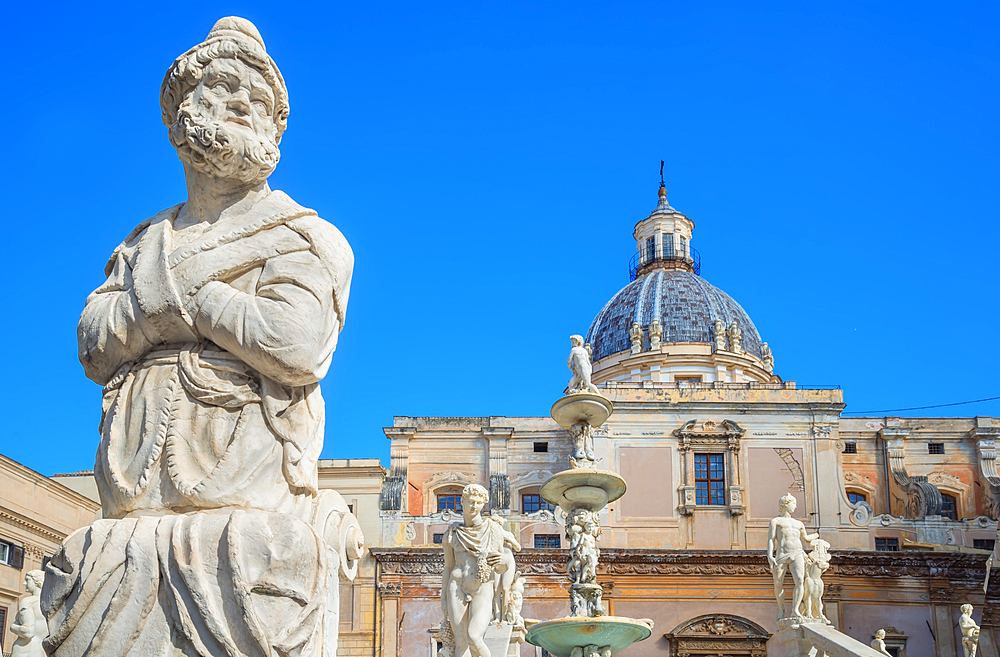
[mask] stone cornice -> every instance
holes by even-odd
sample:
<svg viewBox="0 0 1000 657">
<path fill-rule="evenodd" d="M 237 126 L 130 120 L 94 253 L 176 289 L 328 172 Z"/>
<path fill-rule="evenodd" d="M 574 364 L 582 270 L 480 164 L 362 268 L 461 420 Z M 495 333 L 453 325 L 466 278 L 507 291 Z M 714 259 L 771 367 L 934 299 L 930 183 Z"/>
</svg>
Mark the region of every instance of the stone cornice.
<svg viewBox="0 0 1000 657">
<path fill-rule="evenodd" d="M 91 509 L 96 513 L 101 507 L 100 503 L 94 501 L 56 481 L 29 468 L 7 457 L 0 454 L 0 470 L 5 470 L 14 476 L 35 485 L 40 485 L 50 492 L 76 505 Z"/>
<path fill-rule="evenodd" d="M 831 554 L 831 567 L 824 578 L 831 579 L 836 576 L 879 577 L 893 578 L 906 577 L 943 579 L 972 588 L 981 587 L 987 554 L 928 552 L 881 552 L 846 550 L 833 550 Z M 730 575 L 771 576 L 764 551 L 665 550 L 639 550 L 602 547 L 598 572 L 603 575 Z M 441 548 L 370 548 L 370 552 L 385 574 L 408 575 L 438 575 L 443 570 L 443 554 Z M 516 555 L 518 569 L 527 574 L 565 574 L 566 550 L 528 548 Z"/>
<path fill-rule="evenodd" d="M 5 507 L 0 507 L 0 520 L 4 520 L 20 526 L 29 531 L 57 543 L 61 543 L 66 538 L 67 534 L 37 522 L 12 510 Z"/>
</svg>

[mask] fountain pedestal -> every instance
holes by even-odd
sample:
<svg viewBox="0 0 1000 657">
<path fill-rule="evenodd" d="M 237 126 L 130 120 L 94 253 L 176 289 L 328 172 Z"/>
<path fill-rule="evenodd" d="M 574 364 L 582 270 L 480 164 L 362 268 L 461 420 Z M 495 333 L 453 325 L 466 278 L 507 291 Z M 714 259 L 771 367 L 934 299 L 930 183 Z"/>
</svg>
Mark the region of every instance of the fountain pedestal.
<svg viewBox="0 0 1000 657">
<path fill-rule="evenodd" d="M 626 483 L 619 474 L 593 467 L 596 461 L 593 451 L 593 430 L 605 422 L 614 410 L 611 402 L 599 394 L 586 391 L 567 394 L 552 406 L 551 415 L 560 426 L 569 429 L 575 443 L 571 460 L 572 468 L 555 474 L 545 482 L 540 491 L 541 496 L 549 503 L 557 505 L 566 512 L 566 534 L 570 550 L 567 571 L 571 611 L 569 617 L 535 623 L 526 633 L 526 641 L 542 648 L 555 657 L 608 657 L 651 635 L 653 621 L 607 616 L 601 600 L 602 588 L 596 581 L 599 555 L 600 513 L 609 503 L 618 499 L 626 492 Z"/>
</svg>

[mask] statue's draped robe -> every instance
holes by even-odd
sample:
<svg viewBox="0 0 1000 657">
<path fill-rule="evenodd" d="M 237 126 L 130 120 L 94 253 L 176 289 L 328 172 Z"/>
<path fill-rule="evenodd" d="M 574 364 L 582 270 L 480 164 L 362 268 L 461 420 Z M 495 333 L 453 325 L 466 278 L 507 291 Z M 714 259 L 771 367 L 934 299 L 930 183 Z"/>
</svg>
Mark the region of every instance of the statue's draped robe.
<svg viewBox="0 0 1000 657">
<path fill-rule="evenodd" d="M 89 377 L 104 386 L 101 438 L 95 470 L 106 518 L 71 535 L 48 567 L 42 601 L 51 625 L 46 652 L 63 657 L 118 655 L 316 655 L 335 651 L 337 578 L 347 507 L 332 490 L 318 494 L 317 463 L 323 443 L 324 408 L 318 382 L 327 372 L 344 318 L 354 257 L 340 232 L 280 192 L 272 192 L 244 215 L 217 220 L 192 239 L 173 230 L 180 205 L 141 223 L 115 251 L 106 269 L 107 281 L 88 298 L 78 328 L 80 358 Z"/>
</svg>

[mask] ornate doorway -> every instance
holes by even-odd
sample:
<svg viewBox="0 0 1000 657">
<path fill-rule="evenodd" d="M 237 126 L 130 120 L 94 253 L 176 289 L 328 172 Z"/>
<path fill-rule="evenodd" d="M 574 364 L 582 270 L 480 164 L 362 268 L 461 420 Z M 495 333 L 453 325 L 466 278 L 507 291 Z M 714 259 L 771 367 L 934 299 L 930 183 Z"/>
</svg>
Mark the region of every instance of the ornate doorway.
<svg viewBox="0 0 1000 657">
<path fill-rule="evenodd" d="M 707 614 L 686 621 L 664 636 L 669 643 L 672 657 L 767 657 L 766 643 L 771 636 L 765 629 L 753 622 L 741 617 L 725 614 Z"/>
</svg>

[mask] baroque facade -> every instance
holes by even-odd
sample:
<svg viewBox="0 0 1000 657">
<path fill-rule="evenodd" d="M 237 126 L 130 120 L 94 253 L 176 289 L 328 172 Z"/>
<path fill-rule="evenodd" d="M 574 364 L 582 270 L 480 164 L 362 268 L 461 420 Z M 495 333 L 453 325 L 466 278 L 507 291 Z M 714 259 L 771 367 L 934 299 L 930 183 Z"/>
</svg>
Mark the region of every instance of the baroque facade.
<svg viewBox="0 0 1000 657">
<path fill-rule="evenodd" d="M 995 545 L 1000 484 L 994 460 L 998 418 L 844 417 L 841 389 L 804 387 L 775 374 L 774 355 L 741 305 L 700 276 L 700 256 L 690 245 L 695 223 L 669 205 L 662 187 L 656 209 L 634 227 L 637 250 L 630 264 L 630 281 L 596 315 L 585 339 L 593 352 L 593 380 L 614 404 L 614 416 L 595 433 L 596 466 L 616 472 L 628 482 L 628 493 L 602 513 L 600 580 L 609 614 L 655 620 L 653 638 L 629 648 L 629 655 L 780 655 L 772 578 L 765 557 L 769 520 L 777 514 L 777 498 L 791 492 L 800 502 L 793 515 L 833 546 L 832 566 L 825 576 L 827 615 L 838 629 L 867 644 L 883 628 L 890 653 L 912 657 L 951 657 L 963 654 L 956 626 L 961 603 L 970 602 L 984 615 L 980 655 L 996 655 L 997 604 L 985 605 L 983 586 L 987 560 Z M 459 517 L 459 496 L 465 484 L 480 483 L 490 490 L 491 513 L 501 516 L 525 547 L 516 560 L 527 578 L 524 617 L 550 619 L 566 615 L 563 514 L 540 498 L 539 489 L 549 476 L 569 466 L 571 437 L 549 417 L 442 417 L 398 417 L 384 431 L 390 442 L 390 470 L 381 491 L 379 547 L 371 548 L 377 565 L 376 654 L 382 657 L 436 656 L 442 560 L 438 543 L 448 525 Z M 540 654 L 532 645 L 521 646 L 521 657 Z"/>
</svg>

